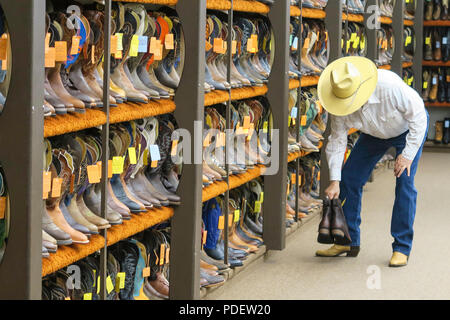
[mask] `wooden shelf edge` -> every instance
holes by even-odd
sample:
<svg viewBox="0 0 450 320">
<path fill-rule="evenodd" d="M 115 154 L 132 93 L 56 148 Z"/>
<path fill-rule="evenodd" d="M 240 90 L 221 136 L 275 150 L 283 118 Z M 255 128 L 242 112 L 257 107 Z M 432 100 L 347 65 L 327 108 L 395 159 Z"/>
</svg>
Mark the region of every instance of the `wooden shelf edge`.
<svg viewBox="0 0 450 320">
<path fill-rule="evenodd" d="M 423 24 L 424 27 L 435 26 L 450 26 L 450 20 L 427 20 L 429 21 L 424 21 Z"/>
<path fill-rule="evenodd" d="M 450 61 L 445 62 L 441 61 L 436 61 L 430 60 L 432 61 L 424 60 L 422 62 L 423 67 L 424 66 L 429 66 L 434 67 L 432 66 L 439 67 L 439 66 L 446 67 L 450 67 Z"/>
<path fill-rule="evenodd" d="M 259 177 L 265 172 L 265 165 L 257 165 L 253 168 L 249 169 L 245 172 L 241 174 L 235 175 L 230 175 L 229 180 L 229 186 L 230 184 L 229 191 Z M 208 186 L 203 188 L 202 195 L 202 202 L 205 202 L 222 194 L 227 191 L 227 185 L 225 181 L 218 181 Z"/>
<path fill-rule="evenodd" d="M 446 102 L 441 103 L 439 102 L 425 102 L 425 106 L 428 107 L 439 107 L 443 108 L 450 107 L 450 103 Z"/>
<path fill-rule="evenodd" d="M 103 109 L 86 109 L 85 114 L 74 113 L 70 113 L 63 115 L 58 115 L 55 117 L 49 117 L 44 119 L 44 138 L 46 138 L 83 130 L 99 126 L 106 123 L 106 116 L 102 110 Z M 110 108 L 110 123 L 116 123 L 140 119 L 144 118 L 173 112 L 176 108 L 175 103 L 169 99 L 150 101 L 148 104 L 142 104 L 126 103 Z"/>
<path fill-rule="evenodd" d="M 266 14 L 270 12 L 270 8 L 269 6 L 259 2 L 244 0 L 234 0 L 233 3 L 233 11 L 250 12 L 257 13 Z"/>
</svg>

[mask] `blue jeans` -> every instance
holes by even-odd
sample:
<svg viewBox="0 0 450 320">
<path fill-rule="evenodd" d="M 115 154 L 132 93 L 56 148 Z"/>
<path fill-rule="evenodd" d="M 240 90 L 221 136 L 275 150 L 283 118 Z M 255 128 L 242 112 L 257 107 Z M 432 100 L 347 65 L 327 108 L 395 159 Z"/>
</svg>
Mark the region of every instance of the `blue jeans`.
<svg viewBox="0 0 450 320">
<path fill-rule="evenodd" d="M 372 171 L 377 163 L 390 147 L 395 147 L 397 156 L 402 152 L 406 144 L 406 137 L 409 131 L 399 136 L 388 139 L 381 139 L 362 133 L 343 168 L 342 177 L 340 184 L 340 197 L 341 201 L 345 201 L 343 208 L 352 241 L 351 246 L 360 246 L 361 203 L 363 187 L 369 179 Z M 391 234 L 395 240 L 392 245 L 393 251 L 397 251 L 409 256 L 412 247 L 413 235 L 413 226 L 416 210 L 417 191 L 414 185 L 414 179 L 422 152 L 424 143 L 426 139 L 426 133 L 425 138 L 412 163 L 409 176 L 408 177 L 406 169 L 401 176 L 396 179 L 395 198 L 391 222 Z"/>
</svg>

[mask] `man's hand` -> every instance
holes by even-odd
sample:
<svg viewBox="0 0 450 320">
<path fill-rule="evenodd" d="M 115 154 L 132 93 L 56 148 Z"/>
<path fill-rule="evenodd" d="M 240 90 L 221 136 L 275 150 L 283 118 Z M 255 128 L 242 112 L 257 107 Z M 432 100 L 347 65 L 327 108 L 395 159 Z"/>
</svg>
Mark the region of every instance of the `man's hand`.
<svg viewBox="0 0 450 320">
<path fill-rule="evenodd" d="M 339 181 L 331 181 L 328 187 L 325 191 L 325 195 L 331 200 L 333 199 L 337 199 L 339 197 L 340 191 Z"/>
<path fill-rule="evenodd" d="M 395 164 L 394 171 L 394 175 L 398 178 L 401 176 L 405 169 L 407 170 L 407 175 L 410 176 L 410 169 L 412 162 L 412 161 L 405 158 L 404 158 L 401 153 L 397 158 Z"/>
</svg>

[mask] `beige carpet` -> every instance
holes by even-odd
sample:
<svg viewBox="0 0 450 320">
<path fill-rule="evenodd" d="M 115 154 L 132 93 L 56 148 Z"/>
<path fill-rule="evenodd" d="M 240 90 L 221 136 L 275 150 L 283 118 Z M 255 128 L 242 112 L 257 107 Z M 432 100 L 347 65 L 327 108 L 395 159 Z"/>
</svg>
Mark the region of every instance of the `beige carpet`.
<svg viewBox="0 0 450 320">
<path fill-rule="evenodd" d="M 287 241 L 287 248 L 281 252 L 271 252 L 265 260 L 254 264 L 233 279 L 222 288 L 210 294 L 206 299 L 371 299 L 450 299 L 450 159 L 450 154 L 440 153 L 424 153 L 416 179 L 416 186 L 419 192 L 417 213 L 415 224 L 415 240 L 408 267 L 395 269 L 387 267 L 391 254 L 390 218 L 394 197 L 395 180 L 392 171 L 386 170 L 377 175 L 374 183 L 367 184 L 363 200 L 361 252 L 357 258 L 320 258 L 313 256 L 316 249 L 327 247 L 316 242 L 318 218 L 305 225 Z"/>
</svg>

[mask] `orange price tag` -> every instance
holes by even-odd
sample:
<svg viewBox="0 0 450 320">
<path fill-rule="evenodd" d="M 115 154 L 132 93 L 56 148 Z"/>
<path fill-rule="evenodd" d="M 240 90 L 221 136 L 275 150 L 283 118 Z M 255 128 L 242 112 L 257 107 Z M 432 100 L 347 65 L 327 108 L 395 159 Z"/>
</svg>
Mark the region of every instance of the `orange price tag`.
<svg viewBox="0 0 450 320">
<path fill-rule="evenodd" d="M 236 54 L 237 50 L 237 42 L 238 41 L 234 40 L 232 42 L 232 53 L 233 55 Z"/>
<path fill-rule="evenodd" d="M 50 38 L 51 34 L 49 33 L 47 33 L 45 39 L 45 53 L 47 53 L 49 46 Z"/>
<path fill-rule="evenodd" d="M 78 36 L 73 36 L 72 39 L 72 45 L 70 53 L 71 55 L 75 55 L 78 54 L 79 50 L 80 37 Z"/>
<path fill-rule="evenodd" d="M 303 46 L 303 48 L 308 48 L 310 44 L 310 39 L 309 38 L 305 38 Z"/>
<path fill-rule="evenodd" d="M 117 51 L 118 45 L 118 37 L 116 35 L 112 35 L 111 37 L 110 44 L 110 53 L 115 55 L 116 54 L 118 50 Z"/>
<path fill-rule="evenodd" d="M 0 41 L 0 60 L 5 60 L 7 57 L 7 39 L 1 38 Z"/>
<path fill-rule="evenodd" d="M 108 178 L 112 178 L 112 170 L 113 164 L 112 166 L 113 161 L 112 160 L 108 160 Z"/>
<path fill-rule="evenodd" d="M 225 223 L 224 219 L 225 220 L 223 215 L 219 217 L 218 228 L 219 230 L 223 230 L 224 228 L 224 221 Z"/>
<path fill-rule="evenodd" d="M 150 276 L 150 267 L 145 267 L 142 272 L 142 276 L 145 278 Z"/>
<path fill-rule="evenodd" d="M 155 54 L 158 48 L 158 44 L 157 41 L 158 41 L 156 37 L 151 37 L 150 40 L 149 53 Z"/>
<path fill-rule="evenodd" d="M 55 56 L 55 60 L 58 62 L 66 62 L 67 60 L 67 42 L 65 41 L 56 41 L 55 44 L 55 49 L 56 51 Z"/>
<path fill-rule="evenodd" d="M 163 46 L 160 42 L 160 40 L 158 40 L 157 49 L 155 53 L 154 54 L 154 60 L 158 61 L 161 60 L 162 60 L 162 56 Z"/>
<path fill-rule="evenodd" d="M 253 43 L 253 38 L 249 38 L 247 41 L 247 52 L 253 53 L 254 44 Z"/>
<path fill-rule="evenodd" d="M 223 41 L 223 45 L 222 52 L 220 53 L 224 54 L 226 53 L 228 48 L 228 45 L 227 41 Z"/>
<path fill-rule="evenodd" d="M 174 48 L 174 35 L 170 33 L 171 34 L 167 34 L 165 38 L 165 48 L 168 50 L 173 50 Z"/>
<path fill-rule="evenodd" d="M 233 212 L 232 214 L 229 214 L 228 217 L 228 226 L 231 227 L 233 222 L 234 216 Z"/>
<path fill-rule="evenodd" d="M 91 50 L 91 63 L 94 64 L 95 64 L 95 45 L 92 45 Z"/>
<path fill-rule="evenodd" d="M 249 129 L 250 127 L 250 116 L 244 116 L 243 124 L 243 128 L 245 129 Z"/>
<path fill-rule="evenodd" d="M 114 56 L 116 60 L 117 59 L 122 59 L 123 55 L 123 53 L 120 49 L 120 51 L 117 51 Z"/>
<path fill-rule="evenodd" d="M 156 168 L 157 166 L 157 162 L 159 161 L 156 160 L 151 162 L 151 166 L 152 168 Z"/>
<path fill-rule="evenodd" d="M 161 244 L 160 247 L 160 258 L 159 265 L 163 265 L 165 261 L 165 244 Z"/>
<path fill-rule="evenodd" d="M 44 193 L 48 192 L 47 193 L 51 191 L 51 172 L 47 171 L 44 171 L 43 174 L 43 191 Z"/>
<path fill-rule="evenodd" d="M 204 230 L 202 233 L 202 244 L 203 246 L 206 242 L 207 238 L 207 232 L 208 234 L 207 230 Z"/>
<path fill-rule="evenodd" d="M 0 219 L 4 219 L 6 207 L 6 197 L 0 197 Z"/>
<path fill-rule="evenodd" d="M 205 51 L 210 51 L 213 47 L 207 39 L 205 42 Z"/>
<path fill-rule="evenodd" d="M 45 67 L 48 68 L 53 68 L 55 67 L 56 55 L 56 51 L 54 47 L 50 48 L 49 47 L 47 51 L 45 54 Z"/>
<path fill-rule="evenodd" d="M 177 150 L 178 140 L 174 140 L 172 141 L 171 156 L 175 156 L 177 152 Z"/>
<path fill-rule="evenodd" d="M 254 33 L 251 37 L 252 41 L 252 52 L 254 53 L 258 52 L 258 36 L 255 34 Z"/>
<path fill-rule="evenodd" d="M 54 178 L 53 181 L 52 186 L 51 197 L 56 198 L 54 197 L 59 197 L 61 194 L 61 188 L 63 179 L 61 178 Z"/>
<path fill-rule="evenodd" d="M 301 126 L 305 126 L 307 123 L 307 117 L 306 115 L 302 115 L 301 118 Z"/>
<path fill-rule="evenodd" d="M 74 187 L 75 175 L 73 174 L 71 175 L 70 184 L 70 193 L 73 193 L 74 189 Z"/>
<path fill-rule="evenodd" d="M 213 51 L 217 53 L 222 53 L 223 49 L 223 40 L 220 38 L 214 38 L 213 45 L 214 43 L 213 47 Z"/>
<path fill-rule="evenodd" d="M 170 260 L 170 248 L 167 248 L 166 250 L 165 257 L 165 261 L 166 259 L 165 263 L 168 264 L 169 264 Z"/>
<path fill-rule="evenodd" d="M 293 173 L 291 175 L 291 183 L 295 184 L 296 182 L 296 175 L 297 174 Z"/>
<path fill-rule="evenodd" d="M 87 168 L 88 180 L 90 184 L 100 183 L 100 178 L 99 174 L 98 165 L 88 165 Z"/>
</svg>

